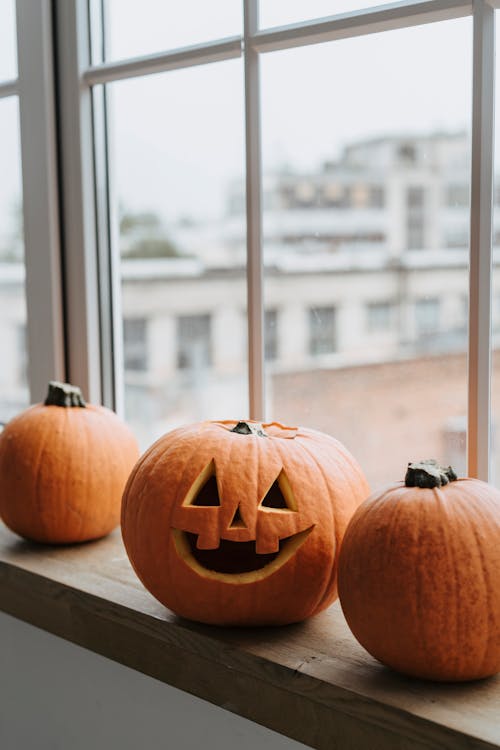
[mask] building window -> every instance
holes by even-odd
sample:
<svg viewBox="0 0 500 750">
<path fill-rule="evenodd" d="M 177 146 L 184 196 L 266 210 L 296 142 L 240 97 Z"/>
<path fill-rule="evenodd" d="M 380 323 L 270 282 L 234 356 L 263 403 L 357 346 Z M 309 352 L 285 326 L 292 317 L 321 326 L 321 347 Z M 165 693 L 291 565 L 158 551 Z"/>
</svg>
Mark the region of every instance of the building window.
<svg viewBox="0 0 500 750">
<path fill-rule="evenodd" d="M 370 206 L 373 208 L 385 208 L 385 191 L 383 186 L 372 185 L 370 189 Z"/>
<path fill-rule="evenodd" d="M 310 354 L 314 356 L 319 355 L 332 353 L 336 351 L 336 310 L 334 307 L 326 306 L 324 307 L 314 307 L 309 309 L 309 348 Z"/>
<path fill-rule="evenodd" d="M 393 324 L 394 310 L 394 306 L 392 303 L 385 301 L 378 301 L 376 302 L 368 303 L 366 307 L 367 319 L 367 330 L 370 332 L 382 332 L 390 330 Z"/>
<path fill-rule="evenodd" d="M 314 204 L 316 197 L 316 186 L 311 180 L 302 180 L 295 185 L 295 199 L 297 207 L 310 206 Z"/>
<path fill-rule="evenodd" d="M 430 333 L 434 333 L 439 330 L 440 318 L 440 302 L 439 298 L 425 298 L 415 301 L 415 322 L 417 335 L 421 335 Z"/>
<path fill-rule="evenodd" d="M 417 157 L 417 153 L 414 145 L 410 143 L 404 143 L 399 146 L 398 153 L 399 158 L 402 163 L 412 164 L 416 162 Z"/>
<path fill-rule="evenodd" d="M 445 243 L 446 247 L 452 249 L 459 248 L 463 249 L 467 248 L 469 241 L 469 234 L 468 227 L 456 227 L 449 231 L 445 238 Z"/>
<path fill-rule="evenodd" d="M 147 320 L 144 318 L 124 318 L 123 325 L 124 349 L 124 366 L 126 371 L 143 372 L 147 371 L 148 367 L 147 344 Z"/>
<path fill-rule="evenodd" d="M 412 186 L 407 189 L 406 201 L 407 209 L 407 249 L 421 249 L 425 247 L 425 193 L 423 188 Z"/>
<path fill-rule="evenodd" d="M 211 324 L 211 316 L 208 314 L 200 315 L 185 315 L 177 317 L 177 365 L 179 369 L 199 370 L 208 368 L 212 365 Z"/>
<path fill-rule="evenodd" d="M 447 185 L 446 192 L 446 205 L 450 207 L 459 207 L 461 208 L 469 206 L 469 189 L 468 185 L 457 184 Z"/>
<path fill-rule="evenodd" d="M 368 185 L 364 183 L 360 183 L 352 186 L 351 198 L 352 206 L 355 208 L 365 208 L 370 205 L 371 195 L 370 189 Z"/>
<path fill-rule="evenodd" d="M 264 315 L 265 345 L 265 361 L 275 361 L 278 357 L 278 311 L 274 309 L 270 310 L 265 310 Z"/>
<path fill-rule="evenodd" d="M 344 186 L 337 182 L 328 182 L 323 185 L 322 192 L 322 199 L 325 206 L 341 206 L 344 198 Z"/>
</svg>

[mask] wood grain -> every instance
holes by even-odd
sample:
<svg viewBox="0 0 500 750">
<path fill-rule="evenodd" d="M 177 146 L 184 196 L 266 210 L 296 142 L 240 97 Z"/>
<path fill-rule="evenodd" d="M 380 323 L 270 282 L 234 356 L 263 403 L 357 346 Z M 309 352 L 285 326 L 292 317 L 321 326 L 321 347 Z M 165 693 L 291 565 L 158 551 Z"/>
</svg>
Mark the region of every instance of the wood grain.
<svg viewBox="0 0 500 750">
<path fill-rule="evenodd" d="M 321 750 L 423 750 L 500 748 L 500 677 L 463 685 L 442 685 L 426 683 L 396 675 L 373 660 L 351 636 L 338 605 L 302 624 L 274 629 L 223 629 L 182 621 L 155 601 L 141 585 L 130 567 L 118 532 L 101 541 L 72 547 L 45 547 L 24 542 L 0 526 L 0 609 L 59 636 Z"/>
</svg>

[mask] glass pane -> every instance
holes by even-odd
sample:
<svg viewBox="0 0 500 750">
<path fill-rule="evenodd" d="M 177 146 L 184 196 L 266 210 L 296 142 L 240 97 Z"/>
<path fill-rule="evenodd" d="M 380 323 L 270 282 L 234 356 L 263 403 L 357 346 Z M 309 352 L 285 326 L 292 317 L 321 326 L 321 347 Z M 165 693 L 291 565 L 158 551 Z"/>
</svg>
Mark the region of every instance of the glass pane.
<svg viewBox="0 0 500 750">
<path fill-rule="evenodd" d="M 382 0 L 345 0 L 310 0 L 306 3 L 302 0 L 260 0 L 259 7 L 259 26 L 263 28 L 295 23 L 367 8 L 375 6 L 379 7 L 388 4 Z"/>
<path fill-rule="evenodd" d="M 233 0 L 212 0 L 208 2 L 201 0 L 186 0 L 174 3 L 162 0 L 118 0 L 104 0 L 105 4 L 107 60 L 146 55 L 179 47 L 187 46 L 235 35 L 242 34 L 242 4 Z"/>
<path fill-rule="evenodd" d="M 15 12 L 15 0 L 0 0 L 0 81 L 13 79 L 17 77 L 17 48 L 16 35 Z"/>
<path fill-rule="evenodd" d="M 492 405 L 491 424 L 491 462 L 490 466 L 491 482 L 500 488 L 500 152 L 500 117 L 499 113 L 500 91 L 500 62 L 497 54 L 496 65 L 496 74 L 495 157 L 493 204 L 493 261 L 491 314 L 492 318 L 492 369 L 491 392 Z M 497 45 L 500 32 L 500 14 L 497 10 L 495 14 L 495 26 Z"/>
<path fill-rule="evenodd" d="M 245 198 L 232 196 L 232 186 L 243 184 L 244 150 L 242 71 L 241 59 L 117 83 L 109 86 L 113 127 L 111 133 L 115 182 L 119 208 L 126 401 L 126 416 L 145 446 L 161 433 L 180 424 L 204 419 L 243 418 L 248 415 L 247 395 L 245 218 L 238 201 Z"/>
<path fill-rule="evenodd" d="M 0 422 L 5 422 L 28 404 L 26 329 L 26 312 L 24 282 L 24 256 L 21 188 L 19 127 L 17 98 L 13 97 L 0 100 L 0 164 L 2 164 L 2 178 L 0 182 L 0 350 L 2 354 L 0 358 Z"/>
<path fill-rule="evenodd" d="M 274 352 L 265 365 L 269 419 L 305 425 L 333 434 L 346 444 L 362 464 L 372 485 L 402 478 L 407 462 L 429 456 L 465 470 L 466 356 L 468 274 L 471 66 L 471 19 L 464 19 L 264 55 L 262 60 L 265 296 L 267 345 Z"/>
</svg>

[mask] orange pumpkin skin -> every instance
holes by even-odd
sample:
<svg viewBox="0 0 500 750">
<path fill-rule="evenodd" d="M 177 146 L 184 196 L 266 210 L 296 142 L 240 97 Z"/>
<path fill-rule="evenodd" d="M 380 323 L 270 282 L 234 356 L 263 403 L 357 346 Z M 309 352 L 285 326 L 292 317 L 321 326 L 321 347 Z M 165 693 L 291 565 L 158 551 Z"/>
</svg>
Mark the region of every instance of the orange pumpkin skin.
<svg viewBox="0 0 500 750">
<path fill-rule="evenodd" d="M 119 523 L 122 492 L 129 474 L 139 455 L 138 445 L 128 427 L 111 411 L 103 407 L 88 404 L 83 408 L 39 404 L 31 407 L 10 421 L 0 435 L 0 517 L 11 530 L 28 539 L 45 543 L 67 543 L 87 541 L 107 535 Z"/>
<path fill-rule="evenodd" d="M 177 429 L 158 440 L 141 459 L 132 473 L 124 493 L 122 509 L 122 533 L 127 552 L 137 574 L 147 589 L 161 602 L 180 616 L 210 624 L 251 626 L 256 625 L 280 625 L 299 621 L 326 608 L 337 596 L 336 572 L 340 542 L 352 513 L 369 492 L 363 473 L 348 451 L 334 438 L 307 429 L 284 428 L 279 424 L 263 425 L 268 437 L 231 433 L 236 421 L 200 423 Z M 256 545 L 251 560 L 261 560 L 260 555 L 274 556 L 285 538 L 289 540 L 274 560 L 258 570 L 223 572 L 211 569 L 211 555 L 226 549 L 239 550 L 238 544 Z M 220 502 L 219 507 L 198 507 L 188 501 L 204 473 L 210 465 L 215 473 Z M 261 505 L 279 475 L 290 498 L 289 508 L 270 508 Z M 188 532 L 198 545 L 194 551 L 185 544 Z M 201 566 L 194 558 L 206 554 Z M 238 510 L 240 521 L 232 524 Z"/>
<path fill-rule="evenodd" d="M 500 492 L 484 482 L 474 479 L 459 479 L 443 486 L 431 488 L 411 487 L 398 483 L 372 495 L 355 513 L 345 535 L 339 561 L 339 596 L 346 619 L 355 637 L 378 660 L 398 671 L 416 677 L 440 681 L 463 681 L 487 677 L 500 671 Z"/>
</svg>

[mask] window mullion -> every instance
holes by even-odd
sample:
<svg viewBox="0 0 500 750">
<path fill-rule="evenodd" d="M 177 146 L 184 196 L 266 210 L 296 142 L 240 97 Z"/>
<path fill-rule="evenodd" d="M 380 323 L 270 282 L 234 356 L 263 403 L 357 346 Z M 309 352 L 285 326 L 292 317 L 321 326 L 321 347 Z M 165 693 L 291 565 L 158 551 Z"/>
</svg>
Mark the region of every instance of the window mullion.
<svg viewBox="0 0 500 750">
<path fill-rule="evenodd" d="M 87 397 L 94 402 L 102 401 L 101 374 L 98 269 L 96 247 L 96 221 L 91 89 L 82 80 L 83 71 L 89 68 L 90 59 L 88 5 L 86 0 L 57 0 L 56 7 L 58 48 L 57 53 L 59 100 L 61 180 L 63 196 L 63 210 L 62 221 L 66 295 L 67 353 L 69 378 L 83 389 Z"/>
<path fill-rule="evenodd" d="M 260 100 L 259 55 L 251 46 L 250 37 L 256 33 L 258 26 L 258 0 L 244 0 L 244 43 L 246 154 L 246 204 L 247 226 L 247 289 L 248 323 L 249 385 L 249 406 L 250 418 L 260 420 L 265 418 L 264 377 L 263 282 L 262 219 L 262 168 Z"/>
<path fill-rule="evenodd" d="M 147 55 L 116 62 L 102 62 L 89 68 L 84 74 L 84 80 L 90 85 L 94 85 L 141 76 L 175 70 L 237 58 L 241 56 L 241 37 L 232 37 L 221 41 L 207 42 L 201 44 L 151 55 Z"/>
<path fill-rule="evenodd" d="M 389 3 L 321 18 L 256 31 L 252 39 L 252 47 L 262 52 L 269 52 L 335 40 L 351 38 L 362 35 L 377 33 L 463 17 L 471 14 L 472 0 L 404 0 L 403 2 Z"/>
<path fill-rule="evenodd" d="M 65 379 L 65 363 L 61 264 L 60 255 L 59 207 L 57 169 L 57 152 L 53 47 L 52 8 L 50 0 L 40 0 L 36 3 L 26 0 L 16 0 L 19 79 L 16 86 L 19 96 L 22 166 L 27 312 L 27 342 L 29 358 L 29 379 L 31 401 L 43 399 L 49 379 Z"/>
<path fill-rule="evenodd" d="M 474 0 L 473 15 L 473 104 L 472 127 L 471 204 L 469 334 L 468 385 L 468 474 L 487 481 L 489 476 L 490 423 L 491 330 L 492 215 L 492 200 L 494 145 L 494 51 L 495 47 L 494 28 L 494 9 L 484 0 Z"/>
</svg>

